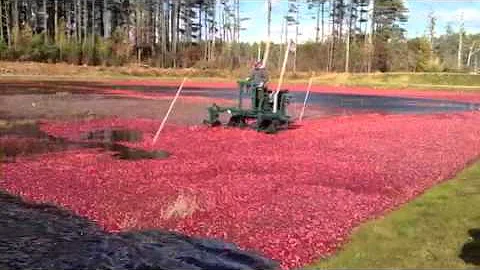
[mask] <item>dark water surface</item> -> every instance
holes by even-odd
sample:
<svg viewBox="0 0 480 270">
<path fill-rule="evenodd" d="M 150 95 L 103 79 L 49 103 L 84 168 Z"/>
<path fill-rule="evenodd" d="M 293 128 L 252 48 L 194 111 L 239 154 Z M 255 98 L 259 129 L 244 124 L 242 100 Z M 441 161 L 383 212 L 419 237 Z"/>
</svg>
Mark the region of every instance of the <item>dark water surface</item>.
<svg viewBox="0 0 480 270">
<path fill-rule="evenodd" d="M 339 110 L 348 111 L 352 113 L 359 112 L 370 112 L 398 114 L 407 113 L 437 113 L 476 110 L 480 109 L 480 104 L 443 100 L 428 99 L 381 96 L 353 94 L 325 93 L 310 93 L 307 105 L 314 105 L 322 108 L 328 111 L 334 112 Z M 185 89 L 182 95 L 209 97 L 216 98 L 237 99 L 239 94 L 231 89 L 205 90 L 200 89 Z M 303 103 L 305 96 L 305 92 L 290 92 L 293 97 L 293 101 Z"/>
<path fill-rule="evenodd" d="M 38 124 L 34 123 L 27 123 L 25 124 L 13 124 L 7 127 L 0 128 L 0 138 L 3 136 L 15 136 L 16 139 L 9 140 L 6 144 L 0 141 L 0 150 L 3 162 L 15 162 L 17 157 L 79 149 L 92 148 L 98 148 L 104 151 L 113 152 L 113 156 L 119 159 L 129 160 L 152 159 L 161 159 L 169 157 L 169 153 L 162 151 L 148 151 L 141 149 L 128 147 L 117 142 L 133 142 L 142 140 L 142 132 L 131 130 L 111 129 L 94 131 L 81 134 L 83 141 L 73 141 L 63 138 L 54 137 L 40 130 Z"/>
<path fill-rule="evenodd" d="M 353 114 L 357 112 L 369 112 L 399 114 L 412 113 L 420 114 L 429 113 L 440 113 L 479 110 L 480 104 L 476 103 L 432 99 L 400 97 L 354 94 L 332 93 L 311 93 L 309 98 L 308 105 L 313 105 L 321 108 L 328 113 L 329 112 L 334 115 L 341 111 L 348 112 Z M 52 82 L 6 83 L 0 85 L 0 95 L 27 94 L 52 94 L 63 95 L 67 93 L 79 94 L 94 93 L 101 93 L 106 90 L 117 89 L 128 90 L 147 93 L 162 93 L 168 95 L 173 95 L 178 87 L 158 86 L 147 86 L 135 85 L 131 86 L 107 85 L 99 83 L 89 82 L 63 82 Z M 235 89 L 215 89 L 211 90 L 203 88 L 188 87 L 183 89 L 182 95 L 189 96 L 230 99 L 234 100 L 238 98 L 238 91 Z M 295 102 L 302 103 L 306 93 L 295 91 L 291 93 Z"/>
</svg>

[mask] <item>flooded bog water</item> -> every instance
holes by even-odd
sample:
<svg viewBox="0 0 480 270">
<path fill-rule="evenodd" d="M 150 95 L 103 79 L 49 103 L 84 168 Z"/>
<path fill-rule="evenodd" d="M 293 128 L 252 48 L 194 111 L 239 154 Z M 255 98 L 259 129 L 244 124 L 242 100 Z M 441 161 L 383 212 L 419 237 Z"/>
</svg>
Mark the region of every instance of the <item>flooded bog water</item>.
<svg viewBox="0 0 480 270">
<path fill-rule="evenodd" d="M 351 113 L 361 112 L 370 112 L 395 114 L 416 113 L 435 113 L 476 110 L 480 109 L 480 104 L 447 100 L 405 97 L 356 94 L 334 93 L 322 93 L 315 92 L 311 93 L 307 104 L 322 108 L 324 112 L 330 112 L 331 115 L 336 115 L 339 111 Z M 209 89 L 198 87 L 185 87 L 182 92 L 183 96 L 218 98 L 234 100 L 238 98 L 238 91 L 235 89 Z M 163 93 L 172 95 L 176 92 L 176 87 L 131 85 L 129 86 L 122 86 L 120 88 L 138 92 Z M 303 103 L 305 92 L 297 91 L 291 92 L 295 102 Z M 112 88 L 116 88 L 113 84 Z"/>
<path fill-rule="evenodd" d="M 476 110 L 480 109 L 480 104 L 469 102 L 421 98 L 373 95 L 366 95 L 359 93 L 355 93 L 349 94 L 343 93 L 311 92 L 308 105 L 316 108 L 320 108 L 323 113 L 329 115 L 338 115 L 338 112 L 350 114 L 369 112 L 387 114 L 410 114 L 439 113 Z M 173 96 L 178 88 L 174 86 L 142 85 L 140 81 L 138 85 L 116 85 L 115 82 L 107 83 L 83 82 L 62 82 L 27 82 L 19 83 L 17 82 L 5 83 L 0 86 L 0 97 L 8 95 L 29 94 L 37 94 L 54 96 L 58 99 L 69 97 L 77 99 L 82 96 L 87 96 L 93 94 L 111 98 L 119 97 L 109 92 L 113 89 L 128 90 L 133 92 L 151 94 L 163 94 L 174 97 Z M 233 88 L 210 89 L 203 87 L 193 87 L 189 86 L 184 88 L 181 95 L 183 96 L 212 98 L 236 100 L 238 97 L 238 90 Z M 291 92 L 295 103 L 303 103 L 305 92 L 297 91 Z M 131 100 L 138 100 L 141 96 L 136 97 L 122 97 Z M 136 111 L 142 110 L 142 108 L 137 108 Z M 67 100 L 64 102 L 72 102 Z"/>
<path fill-rule="evenodd" d="M 110 129 L 106 130 L 99 130 L 91 131 L 81 135 L 82 138 L 88 140 L 98 140 L 106 142 L 115 142 L 119 141 L 136 142 L 143 140 L 143 135 L 140 131 L 132 130 Z"/>
<path fill-rule="evenodd" d="M 127 142 L 141 141 L 143 136 L 140 131 L 131 130 L 111 129 L 88 132 L 82 135 L 83 140 L 79 141 L 73 141 L 63 138 L 54 137 L 42 131 L 36 123 L 9 123 L 0 127 L 0 155 L 3 162 L 15 162 L 16 158 L 25 156 L 78 149 L 92 148 L 98 148 L 106 151 L 113 152 L 113 156 L 119 159 L 128 160 L 153 159 L 163 159 L 168 157 L 170 153 L 163 151 L 149 151 L 141 149 L 129 147 L 116 142 L 129 141 Z"/>
</svg>

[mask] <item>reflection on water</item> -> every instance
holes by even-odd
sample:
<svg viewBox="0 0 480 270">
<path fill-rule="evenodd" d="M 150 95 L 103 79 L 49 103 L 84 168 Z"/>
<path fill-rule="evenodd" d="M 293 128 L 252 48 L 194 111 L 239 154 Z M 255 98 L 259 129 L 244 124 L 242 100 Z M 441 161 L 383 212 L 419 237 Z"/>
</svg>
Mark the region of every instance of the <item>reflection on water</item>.
<svg viewBox="0 0 480 270">
<path fill-rule="evenodd" d="M 162 151 L 148 151 L 141 149 L 129 147 L 116 142 L 128 141 L 131 142 L 142 140 L 142 133 L 135 130 L 131 130 L 111 129 L 89 132 L 80 136 L 85 140 L 78 142 L 52 136 L 40 130 L 36 123 L 23 123 L 21 124 L 12 124 L 0 126 L 0 156 L 4 162 L 14 162 L 16 157 L 55 152 L 78 149 L 93 148 L 99 148 L 105 151 L 113 152 L 113 156 L 119 159 L 128 160 L 153 159 L 161 159 L 169 157 L 169 153 Z"/>
<path fill-rule="evenodd" d="M 136 130 L 131 130 L 111 129 L 104 130 L 97 130 L 88 132 L 81 135 L 82 139 L 89 140 L 98 140 L 108 142 L 115 142 L 122 141 L 133 142 L 137 142 L 142 140 L 143 136 L 141 132 Z"/>
</svg>

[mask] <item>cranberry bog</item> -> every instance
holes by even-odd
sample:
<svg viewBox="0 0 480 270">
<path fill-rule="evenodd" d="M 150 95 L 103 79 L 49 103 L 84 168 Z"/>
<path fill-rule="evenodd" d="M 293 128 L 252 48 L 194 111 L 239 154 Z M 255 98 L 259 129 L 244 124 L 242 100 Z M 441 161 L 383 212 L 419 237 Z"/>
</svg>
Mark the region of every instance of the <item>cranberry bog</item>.
<svg viewBox="0 0 480 270">
<path fill-rule="evenodd" d="M 210 103 L 233 103 L 237 93 L 229 84 L 188 84 L 168 123 L 155 146 L 152 140 L 175 89 L 175 85 L 146 82 L 79 83 L 67 82 L 10 82 L 0 85 L 2 128 L 0 146 L 4 157 L 2 162 L 0 188 L 29 201 L 55 204 L 96 223 L 107 232 L 118 233 L 134 230 L 161 229 L 196 237 L 214 238 L 233 243 L 245 250 L 256 252 L 278 261 L 283 268 L 301 267 L 332 254 L 347 241 L 353 229 L 361 223 L 383 215 L 399 207 L 435 185 L 451 177 L 477 159 L 480 152 L 480 95 L 450 92 L 416 91 L 384 91 L 380 90 L 314 87 L 304 121 L 275 135 L 262 134 L 248 129 L 208 128 L 200 124 Z M 291 86 L 296 101 L 291 112 L 295 116 L 304 96 L 300 86 Z"/>
</svg>

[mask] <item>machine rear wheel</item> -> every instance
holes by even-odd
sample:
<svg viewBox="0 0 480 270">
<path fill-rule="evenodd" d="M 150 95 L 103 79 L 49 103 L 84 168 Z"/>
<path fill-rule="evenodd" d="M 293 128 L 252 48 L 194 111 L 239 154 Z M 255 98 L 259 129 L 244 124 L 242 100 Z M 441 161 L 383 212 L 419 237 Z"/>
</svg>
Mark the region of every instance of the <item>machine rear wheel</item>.
<svg viewBox="0 0 480 270">
<path fill-rule="evenodd" d="M 227 125 L 233 127 L 243 127 L 247 126 L 247 125 L 246 121 L 244 117 L 239 115 L 236 115 L 231 117 Z"/>
<path fill-rule="evenodd" d="M 266 131 L 270 125 L 271 124 L 271 120 L 267 119 L 259 118 L 257 118 L 256 127 L 257 131 Z"/>
<path fill-rule="evenodd" d="M 280 127 L 280 121 L 278 120 L 272 120 L 265 131 L 265 132 L 269 134 L 273 134 L 277 132 L 279 127 Z"/>
<path fill-rule="evenodd" d="M 217 120 L 218 121 L 210 122 L 206 120 L 202 121 L 205 122 L 203 123 L 211 127 L 216 127 L 221 125 L 221 122 Z"/>
</svg>

